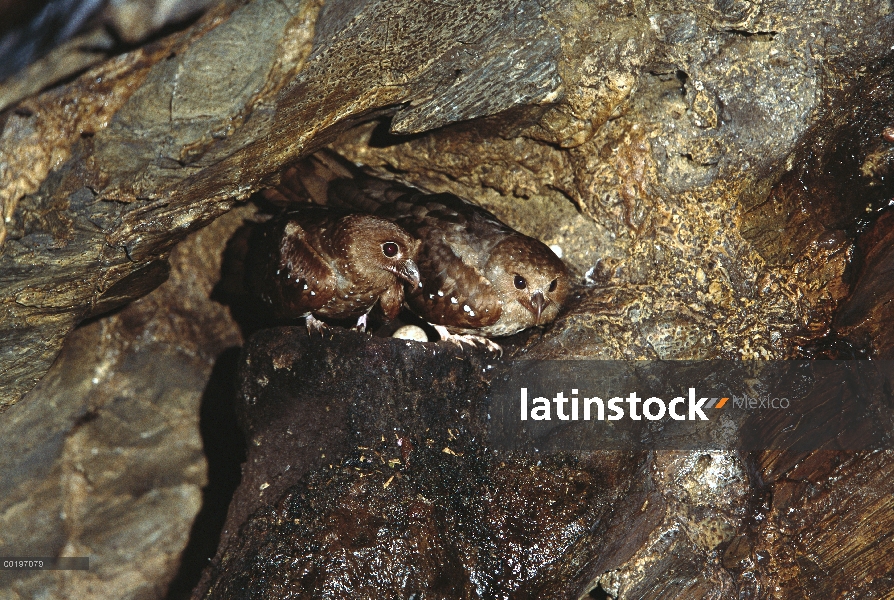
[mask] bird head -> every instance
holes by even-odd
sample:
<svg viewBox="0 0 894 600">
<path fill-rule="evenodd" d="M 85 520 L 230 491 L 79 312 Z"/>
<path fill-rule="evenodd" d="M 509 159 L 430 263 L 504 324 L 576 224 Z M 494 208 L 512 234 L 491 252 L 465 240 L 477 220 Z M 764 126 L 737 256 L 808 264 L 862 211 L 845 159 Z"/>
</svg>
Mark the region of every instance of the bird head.
<svg viewBox="0 0 894 600">
<path fill-rule="evenodd" d="M 368 215 L 351 215 L 343 220 L 343 228 L 337 236 L 337 244 L 344 248 L 347 261 L 355 267 L 355 271 L 367 273 L 391 274 L 414 289 L 420 286 L 420 276 L 418 267 L 415 262 L 420 242 L 411 236 L 402 228 L 387 220 Z"/>
<path fill-rule="evenodd" d="M 503 302 L 503 309 L 522 315 L 528 326 L 548 323 L 555 319 L 567 296 L 569 287 L 569 274 L 566 266 L 549 247 L 535 239 L 519 234 L 505 239 L 495 247 L 487 264 L 488 277 L 495 286 Z"/>
</svg>

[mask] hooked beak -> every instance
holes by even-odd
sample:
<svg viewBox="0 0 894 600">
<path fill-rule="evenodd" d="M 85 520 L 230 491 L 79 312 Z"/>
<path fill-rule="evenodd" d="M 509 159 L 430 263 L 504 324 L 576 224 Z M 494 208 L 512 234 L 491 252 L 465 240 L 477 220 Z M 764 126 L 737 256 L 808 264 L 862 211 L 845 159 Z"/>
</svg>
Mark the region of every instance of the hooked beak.
<svg viewBox="0 0 894 600">
<path fill-rule="evenodd" d="M 536 318 L 536 323 L 539 324 L 543 310 L 548 302 L 541 291 L 538 291 L 531 295 L 531 309 Z"/>
<path fill-rule="evenodd" d="M 411 289 L 415 289 L 419 287 L 420 283 L 420 274 L 417 265 L 412 260 L 407 259 L 394 272 L 397 277 L 411 286 Z"/>
</svg>

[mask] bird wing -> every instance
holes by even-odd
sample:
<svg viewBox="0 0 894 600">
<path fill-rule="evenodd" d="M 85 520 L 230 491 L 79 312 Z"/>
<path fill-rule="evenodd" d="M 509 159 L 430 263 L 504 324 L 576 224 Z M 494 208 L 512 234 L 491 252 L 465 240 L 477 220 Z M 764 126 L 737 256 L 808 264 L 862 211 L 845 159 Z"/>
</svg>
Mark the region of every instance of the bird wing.
<svg viewBox="0 0 894 600">
<path fill-rule="evenodd" d="M 322 308 L 337 292 L 337 276 L 329 262 L 323 258 L 315 247 L 309 242 L 307 234 L 300 224 L 294 220 L 290 220 L 285 224 L 279 250 L 279 264 L 277 270 L 283 297 L 286 303 L 303 307 L 307 310 L 313 311 Z"/>
<path fill-rule="evenodd" d="M 431 323 L 460 328 L 480 328 L 493 324 L 498 320 L 502 311 L 499 299 L 492 285 L 475 267 L 462 260 L 444 238 L 443 232 L 428 228 L 416 234 L 427 236 L 417 261 L 423 287 L 407 297 L 407 303 L 411 309 Z"/>
<path fill-rule="evenodd" d="M 427 194 L 393 181 L 385 181 L 359 173 L 355 179 L 334 179 L 329 183 L 328 204 L 368 211 L 393 221 L 422 242 L 417 262 L 423 286 L 407 296 L 406 302 L 413 311 L 434 324 L 465 329 L 487 327 L 499 320 L 502 310 L 498 293 L 481 272 L 482 260 L 509 229 L 490 213 L 452 194 Z"/>
<path fill-rule="evenodd" d="M 336 276 L 332 268 L 307 239 L 307 233 L 302 225 L 292 219 L 281 217 L 255 226 L 245 264 L 245 280 L 248 291 L 257 297 L 272 310 L 276 318 L 296 318 L 304 316 L 324 306 L 335 294 Z"/>
</svg>

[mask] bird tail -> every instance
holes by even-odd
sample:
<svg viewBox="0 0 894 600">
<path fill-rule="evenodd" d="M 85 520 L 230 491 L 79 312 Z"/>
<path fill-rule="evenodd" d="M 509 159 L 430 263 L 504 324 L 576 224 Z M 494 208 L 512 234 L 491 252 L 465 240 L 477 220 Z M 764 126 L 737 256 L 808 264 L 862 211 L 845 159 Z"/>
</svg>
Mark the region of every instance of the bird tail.
<svg viewBox="0 0 894 600">
<path fill-rule="evenodd" d="M 379 173 L 374 177 L 332 150 L 324 149 L 293 164 L 282 173 L 280 186 L 264 191 L 264 197 L 277 204 L 305 203 L 309 202 L 338 209 L 376 214 L 383 212 L 383 206 L 392 205 L 405 197 L 419 191 L 395 181 L 382 180 Z"/>
<path fill-rule="evenodd" d="M 313 155 L 306 157 L 291 165 L 282 172 L 280 183 L 276 188 L 270 188 L 264 191 L 264 197 L 278 204 L 303 203 L 309 202 L 320 205 L 330 205 L 327 198 L 330 183 L 335 180 L 352 178 L 357 168 L 341 157 L 333 152 L 324 150 Z"/>
</svg>

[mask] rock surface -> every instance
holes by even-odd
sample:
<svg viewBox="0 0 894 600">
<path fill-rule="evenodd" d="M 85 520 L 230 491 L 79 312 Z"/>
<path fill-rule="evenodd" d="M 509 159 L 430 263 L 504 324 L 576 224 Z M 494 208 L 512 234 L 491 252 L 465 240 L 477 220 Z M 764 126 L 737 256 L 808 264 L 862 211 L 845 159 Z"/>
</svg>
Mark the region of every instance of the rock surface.
<svg viewBox="0 0 894 600">
<path fill-rule="evenodd" d="M 790 210 L 766 216 L 759 209 L 773 184 L 809 152 L 811 131 L 817 140 L 848 124 L 825 106 L 845 103 L 858 115 L 871 110 L 866 81 L 888 90 L 890 77 L 879 64 L 890 51 L 885 34 L 893 20 L 886 3 L 866 1 L 842 7 L 732 3 L 691 6 L 566 5 L 528 2 L 408 4 L 257 1 L 219 6 L 189 29 L 103 64 L 66 86 L 22 102 L 4 113 L 0 147 L 2 322 L 2 405 L 11 406 L 46 370 L 74 324 L 139 297 L 158 283 L 158 264 L 177 242 L 275 178 L 286 162 L 331 140 L 355 123 L 388 113 L 393 133 L 416 134 L 463 120 L 503 113 L 503 117 L 376 148 L 354 147 L 353 156 L 371 164 L 386 163 L 423 183 L 440 183 L 486 204 L 499 204 L 506 219 L 567 249 L 568 261 L 592 281 L 636 290 L 638 301 L 620 309 L 633 325 L 609 355 L 778 357 L 790 355 L 802 330 L 824 329 L 842 292 L 835 282 L 852 246 L 852 237 L 805 224 L 794 237 L 771 235 Z M 860 148 L 869 149 L 871 131 L 861 129 Z M 831 261 L 839 267 L 810 271 Z M 807 221 L 823 221 L 807 211 Z"/>
<path fill-rule="evenodd" d="M 863 263 L 852 294 L 835 318 L 834 329 L 837 334 L 849 340 L 856 348 L 864 348 L 877 358 L 889 360 L 894 359 L 894 305 L 894 221 L 894 214 L 886 212 L 859 240 Z M 890 164 L 894 164 L 894 143 L 888 152 L 891 156 Z"/>
<path fill-rule="evenodd" d="M 248 440 L 248 456 L 222 538 L 221 550 L 193 597 L 217 598 L 310 596 L 407 597 L 420 593 L 445 598 L 574 596 L 599 548 L 609 543 L 607 523 L 653 519 L 660 504 L 641 514 L 640 504 L 621 502 L 621 496 L 643 495 L 641 471 L 645 455 L 612 451 L 579 460 L 569 457 L 544 457 L 543 461 L 496 455 L 488 444 L 487 388 L 500 367 L 487 352 L 466 353 L 447 343 L 420 343 L 339 331 L 312 337 L 302 328 L 267 329 L 253 336 L 242 357 L 239 415 Z"/>
<path fill-rule="evenodd" d="M 113 2 L 98 2 L 94 0 L 41 0 L 26 3 L 4 0 L 0 4 L 0 111 L 47 88 L 64 83 L 126 49 L 132 49 L 159 35 L 162 31 L 195 19 L 212 0 L 120 0 Z"/>
<path fill-rule="evenodd" d="M 223 245 L 243 219 L 238 210 L 190 237 L 172 253 L 169 279 L 154 292 L 113 315 L 83 325 L 71 335 L 49 373 L 22 402 L 10 408 L 0 420 L 0 436 L 16 449 L 0 457 L 0 549 L 2 556 L 90 556 L 90 571 L 0 571 L 2 598 L 160 598 L 176 574 L 197 513 L 216 504 L 209 491 L 224 495 L 233 491 L 232 475 L 220 471 L 219 459 L 228 448 L 238 450 L 242 441 L 232 420 L 225 421 L 227 403 L 233 396 L 224 384 L 208 384 L 216 363 L 227 365 L 226 348 L 241 345 L 240 331 L 222 306 L 208 299 L 218 274 Z M 197 572 L 186 578 L 187 592 L 198 578 Z M 205 265 L 207 270 L 194 270 L 195 264 Z"/>
<path fill-rule="evenodd" d="M 835 373 L 815 384 L 820 396 L 810 410 L 734 412 L 742 425 L 725 434 L 728 450 L 626 449 L 592 450 L 596 443 L 577 442 L 576 453 L 510 450 L 497 444 L 496 381 L 505 377 L 513 362 L 480 352 L 462 352 L 446 342 L 424 343 L 373 337 L 341 330 L 310 336 L 304 328 L 274 328 L 253 335 L 242 354 L 237 411 L 249 451 L 216 556 L 193 598 L 383 597 L 494 598 L 580 598 L 599 590 L 616 598 L 790 598 L 855 591 L 865 598 L 889 589 L 892 518 L 891 449 L 884 449 L 894 425 L 884 392 L 846 406 L 850 415 L 838 411 L 836 387 L 848 378 Z M 894 370 L 883 368 L 874 385 L 891 387 Z M 754 451 L 748 438 L 758 432 L 770 450 Z"/>
</svg>

